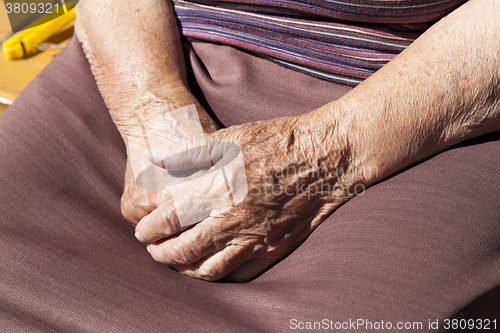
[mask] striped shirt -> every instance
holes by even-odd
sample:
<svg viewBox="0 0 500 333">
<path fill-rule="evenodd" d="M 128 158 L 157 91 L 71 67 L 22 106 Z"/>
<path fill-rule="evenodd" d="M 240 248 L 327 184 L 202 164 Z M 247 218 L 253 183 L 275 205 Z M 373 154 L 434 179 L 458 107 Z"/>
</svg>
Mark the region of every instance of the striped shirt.
<svg viewBox="0 0 500 333">
<path fill-rule="evenodd" d="M 354 86 L 361 82 L 392 59 L 410 44 L 435 21 L 461 5 L 466 0 L 267 0 L 205 0 L 201 2 L 174 0 L 174 8 L 180 24 L 182 35 L 190 40 L 214 42 L 232 46 L 251 52 L 292 69 L 330 81 Z"/>
</svg>

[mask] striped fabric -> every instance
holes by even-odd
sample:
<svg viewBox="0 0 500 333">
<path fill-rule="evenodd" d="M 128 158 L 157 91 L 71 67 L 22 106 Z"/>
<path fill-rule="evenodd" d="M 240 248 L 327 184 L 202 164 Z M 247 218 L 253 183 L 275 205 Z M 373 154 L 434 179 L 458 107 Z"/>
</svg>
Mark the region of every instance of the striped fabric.
<svg viewBox="0 0 500 333">
<path fill-rule="evenodd" d="M 314 0 L 272 0 L 246 0 L 235 2 L 206 1 L 202 4 L 180 0 L 174 0 L 174 8 L 180 23 L 182 35 L 191 40 L 215 42 L 240 48 L 251 52 L 298 71 L 334 82 L 354 86 L 361 82 L 396 56 L 420 35 L 430 24 L 426 22 L 443 16 L 466 0 L 345 0 L 341 1 L 331 0 L 318 1 Z M 361 22 L 352 22 L 347 20 L 356 20 Z"/>
</svg>

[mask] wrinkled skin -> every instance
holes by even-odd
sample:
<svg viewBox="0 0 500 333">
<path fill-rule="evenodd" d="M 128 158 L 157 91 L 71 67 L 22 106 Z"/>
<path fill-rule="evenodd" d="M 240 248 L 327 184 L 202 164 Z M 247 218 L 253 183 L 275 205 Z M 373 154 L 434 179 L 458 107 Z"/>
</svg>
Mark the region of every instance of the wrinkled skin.
<svg viewBox="0 0 500 333">
<path fill-rule="evenodd" d="M 247 281 L 295 249 L 319 224 L 328 214 L 354 194 L 353 190 L 357 180 L 362 180 L 351 167 L 352 152 L 344 133 L 331 123 L 312 126 L 298 118 L 282 118 L 274 120 L 241 125 L 219 131 L 209 137 L 209 142 L 233 142 L 240 146 L 244 157 L 249 193 L 244 201 L 224 212 L 208 218 L 191 228 L 179 234 L 183 230 L 170 204 L 166 204 L 141 220 L 137 227 L 138 239 L 151 244 L 147 248 L 155 260 L 169 265 L 187 275 L 208 280 L 215 280 L 225 277 L 237 281 Z M 167 169 L 190 169 L 201 156 L 193 156 L 180 164 L 170 158 L 168 152 L 159 157 Z M 195 140 L 183 142 L 186 150 L 195 147 Z M 185 206 L 192 203 L 187 200 Z"/>
</svg>

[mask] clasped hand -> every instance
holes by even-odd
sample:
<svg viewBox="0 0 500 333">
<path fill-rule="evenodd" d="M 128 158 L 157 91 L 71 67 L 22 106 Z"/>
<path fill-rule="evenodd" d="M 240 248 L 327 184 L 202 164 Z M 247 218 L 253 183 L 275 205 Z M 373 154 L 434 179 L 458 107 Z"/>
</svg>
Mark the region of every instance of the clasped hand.
<svg viewBox="0 0 500 333">
<path fill-rule="evenodd" d="M 187 275 L 207 280 L 217 280 L 223 278 L 235 281 L 247 281 L 253 278 L 294 250 L 334 209 L 353 196 L 361 178 L 354 171 L 352 160 L 353 155 L 346 133 L 336 124 L 330 120 L 314 119 L 312 114 L 300 117 L 283 118 L 235 126 L 202 136 L 209 148 L 200 148 L 199 137 L 179 141 L 165 150 L 157 150 L 152 158 L 155 164 L 172 172 L 202 167 L 212 164 L 214 169 L 230 154 L 227 143 L 237 145 L 243 158 L 248 193 L 240 202 L 225 209 L 213 209 L 204 220 L 193 226 L 183 226 L 173 207 L 172 197 L 141 219 L 136 228 L 136 238 L 148 244 L 147 248 L 153 258 Z M 197 210 L 197 203 L 188 194 L 175 198 L 176 206 Z M 218 195 L 213 178 L 208 177 L 203 188 L 193 189 L 209 197 Z"/>
</svg>

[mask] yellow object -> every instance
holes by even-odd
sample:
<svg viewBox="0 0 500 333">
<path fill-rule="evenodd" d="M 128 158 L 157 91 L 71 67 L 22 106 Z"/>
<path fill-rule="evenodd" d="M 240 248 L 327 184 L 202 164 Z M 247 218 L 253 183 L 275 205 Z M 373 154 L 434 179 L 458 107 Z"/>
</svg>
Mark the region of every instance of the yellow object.
<svg viewBox="0 0 500 333">
<path fill-rule="evenodd" d="M 7 106 L 7 105 L 0 104 L 0 115 L 6 110 Z"/>
<path fill-rule="evenodd" d="M 39 25 L 38 26 L 36 21 L 33 28 L 29 28 L 13 36 L 3 43 L 2 48 L 3 53 L 6 58 L 11 60 L 24 58 L 25 56 L 34 51 L 36 46 L 42 43 L 57 32 L 67 24 L 75 19 L 76 15 L 76 8 L 74 4 L 72 9 L 68 11 L 66 6 L 63 7 L 65 14 L 47 22 Z M 40 20 L 47 20 L 47 16 L 45 16 Z M 68 6 L 73 3 L 71 1 Z M 53 13 L 48 15 L 55 15 Z"/>
<path fill-rule="evenodd" d="M 58 48 L 49 48 L 43 52 L 36 52 L 25 58 L 13 61 L 9 60 L 4 57 L 0 46 L 0 110 L 2 110 L 1 104 L 5 104 L 10 105 L 16 98 L 41 70 L 53 59 L 68 42 L 73 34 L 73 22 L 70 22 L 56 34 L 52 36 L 46 41 L 52 44 L 56 44 Z M 11 29 L 11 25 L 6 11 L 2 7 L 3 5 L 0 0 L 0 36 L 6 35 Z"/>
</svg>

